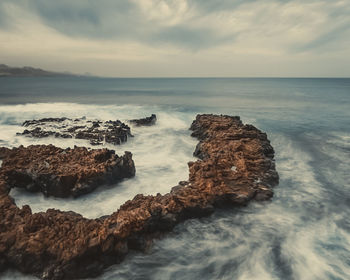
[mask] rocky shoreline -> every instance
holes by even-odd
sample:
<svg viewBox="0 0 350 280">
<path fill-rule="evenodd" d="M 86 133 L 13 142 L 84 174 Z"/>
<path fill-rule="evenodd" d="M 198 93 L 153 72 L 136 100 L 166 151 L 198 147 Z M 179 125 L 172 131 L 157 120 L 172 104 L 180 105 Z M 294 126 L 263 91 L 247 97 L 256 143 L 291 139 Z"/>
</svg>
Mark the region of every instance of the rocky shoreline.
<svg viewBox="0 0 350 280">
<path fill-rule="evenodd" d="M 190 176 L 187 181 L 182 181 L 168 193 L 164 195 L 146 196 L 140 194 L 123 204 L 117 212 L 97 219 L 87 219 L 76 213 L 50 209 L 45 212 L 32 214 L 30 207 L 26 205 L 19 209 L 9 195 L 4 172 L 0 171 L 0 271 L 10 267 L 15 268 L 25 273 L 33 274 L 44 279 L 71 279 L 98 276 L 105 267 L 122 261 L 129 250 L 144 250 L 151 245 L 152 239 L 160 236 L 169 231 L 177 224 L 187 219 L 210 215 L 218 207 L 244 206 L 251 200 L 267 200 L 273 196 L 272 187 L 278 184 L 278 175 L 275 169 L 274 151 L 265 133 L 250 125 L 244 125 L 238 117 L 211 115 L 198 115 L 191 126 L 192 135 L 200 140 L 194 154 L 201 159 L 188 163 Z"/>
</svg>

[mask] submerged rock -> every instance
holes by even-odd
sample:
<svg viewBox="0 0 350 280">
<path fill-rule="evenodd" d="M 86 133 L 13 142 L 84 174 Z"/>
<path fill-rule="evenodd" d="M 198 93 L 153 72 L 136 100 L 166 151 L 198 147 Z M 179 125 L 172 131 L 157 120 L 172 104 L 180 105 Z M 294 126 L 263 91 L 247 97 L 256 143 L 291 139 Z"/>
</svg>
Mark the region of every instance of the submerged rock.
<svg viewBox="0 0 350 280">
<path fill-rule="evenodd" d="M 149 117 L 147 117 L 139 119 L 135 119 L 128 121 L 131 123 L 137 126 L 150 126 L 155 124 L 157 119 L 155 114 L 153 114 Z"/>
<path fill-rule="evenodd" d="M 104 142 L 118 145 L 127 141 L 128 137 L 132 137 L 129 126 L 119 120 L 113 121 L 106 121 L 104 122 L 100 121 L 86 120 L 86 118 L 71 119 L 63 117 L 64 118 L 45 118 L 37 120 L 28 120 L 23 123 L 23 126 L 28 127 L 21 133 L 17 133 L 17 135 L 22 135 L 37 138 L 43 138 L 51 136 L 58 138 L 72 138 L 89 140 L 91 145 L 102 145 Z"/>
<path fill-rule="evenodd" d="M 274 153 L 266 134 L 250 125 L 243 125 L 238 117 L 211 115 L 198 115 L 192 125 L 193 135 L 202 141 L 196 150 L 203 160 L 188 163 L 190 176 L 187 181 L 182 181 L 168 193 L 164 195 L 146 196 L 140 194 L 123 204 L 117 212 L 97 219 L 87 219 L 76 213 L 50 209 L 45 212 L 32 214 L 29 205 L 19 209 L 8 194 L 4 170 L 0 172 L 0 269 L 14 267 L 25 273 L 34 274 L 44 279 L 66 279 L 92 277 L 102 273 L 104 268 L 112 264 L 121 262 L 130 249 L 144 250 L 151 245 L 151 239 L 162 236 L 164 232 L 170 231 L 176 224 L 186 219 L 210 215 L 218 207 L 224 207 L 245 205 L 251 200 L 266 200 L 272 196 L 271 188 L 279 182 L 273 158 Z"/>
<path fill-rule="evenodd" d="M 11 188 L 17 187 L 26 189 L 31 192 L 41 192 L 47 196 L 65 197 L 72 196 L 76 197 L 80 195 L 88 193 L 92 191 L 102 184 L 112 184 L 124 178 L 129 178 L 135 176 L 135 168 L 131 153 L 127 152 L 120 158 L 113 150 L 104 149 L 90 150 L 84 147 L 78 147 L 63 149 L 50 145 L 31 145 L 33 146 L 14 148 L 6 153 L 1 167 L 1 171 L 7 184 Z"/>
</svg>

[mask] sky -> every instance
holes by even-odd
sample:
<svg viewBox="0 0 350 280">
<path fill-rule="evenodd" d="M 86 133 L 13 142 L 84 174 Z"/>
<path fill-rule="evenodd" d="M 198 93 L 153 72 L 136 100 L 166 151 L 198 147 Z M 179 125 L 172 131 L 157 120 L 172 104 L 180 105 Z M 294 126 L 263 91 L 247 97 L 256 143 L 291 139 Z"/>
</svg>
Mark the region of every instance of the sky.
<svg viewBox="0 0 350 280">
<path fill-rule="evenodd" d="M 16 66 L 30 66 L 57 71 L 69 71 L 75 73 L 90 73 L 101 76 L 120 77 L 350 77 L 350 0 L 289 0 L 225 0 L 219 1 L 207 0 L 40 0 L 0 0 L 0 63 Z"/>
</svg>

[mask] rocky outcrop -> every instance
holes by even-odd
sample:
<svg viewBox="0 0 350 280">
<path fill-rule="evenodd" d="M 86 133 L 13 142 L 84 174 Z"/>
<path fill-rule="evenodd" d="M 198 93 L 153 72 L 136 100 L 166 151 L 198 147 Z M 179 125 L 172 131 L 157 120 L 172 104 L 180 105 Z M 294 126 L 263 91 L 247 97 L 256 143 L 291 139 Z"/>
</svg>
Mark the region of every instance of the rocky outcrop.
<svg viewBox="0 0 350 280">
<path fill-rule="evenodd" d="M 72 196 L 77 197 L 77 196 L 91 192 L 99 186 L 105 184 L 112 184 L 124 178 L 129 178 L 135 176 L 135 168 L 131 153 L 127 151 L 121 158 L 112 150 L 105 149 L 89 150 L 84 147 L 78 147 L 63 149 L 50 145 L 32 145 L 32 146 L 9 149 L 6 151 L 1 168 L 1 172 L 9 188 L 24 188 L 31 192 L 41 192 L 47 196 L 65 197 Z"/>
<path fill-rule="evenodd" d="M 102 272 L 105 267 L 121 261 L 130 249 L 144 250 L 151 244 L 151 240 L 170 230 L 178 223 L 186 219 L 210 215 L 216 207 L 225 207 L 245 205 L 251 200 L 267 200 L 273 195 L 271 188 L 279 182 L 273 158 L 274 152 L 265 134 L 251 125 L 243 125 L 238 117 L 210 115 L 198 115 L 191 127 L 194 136 L 200 140 L 195 153 L 202 159 L 189 163 L 189 177 L 187 181 L 182 181 L 167 194 L 163 195 L 147 196 L 140 194 L 123 204 L 119 210 L 110 215 L 96 219 L 85 219 L 79 214 L 50 209 L 45 212 L 32 214 L 29 205 L 19 209 L 10 197 L 4 180 L 0 178 L 0 268 L 14 267 L 25 273 L 31 273 L 46 279 L 68 279 L 80 277 L 93 277 Z"/>
<path fill-rule="evenodd" d="M 153 114 L 149 117 L 145 117 L 145 118 L 129 120 L 130 123 L 135 125 L 138 126 L 150 126 L 155 124 L 157 119 L 155 114 Z"/>
<path fill-rule="evenodd" d="M 89 140 L 91 145 L 100 145 L 104 143 L 110 143 L 116 145 L 118 145 L 127 141 L 128 137 L 132 137 L 129 126 L 119 120 L 113 121 L 110 120 L 105 122 L 97 120 L 87 120 L 84 116 L 83 118 L 71 119 L 63 117 L 64 118 L 45 118 L 37 120 L 28 120 L 23 123 L 23 126 L 28 127 L 21 133 L 17 133 L 17 135 L 22 135 L 30 137 L 41 138 L 49 137 L 50 136 L 60 138 L 72 138 Z"/>
</svg>

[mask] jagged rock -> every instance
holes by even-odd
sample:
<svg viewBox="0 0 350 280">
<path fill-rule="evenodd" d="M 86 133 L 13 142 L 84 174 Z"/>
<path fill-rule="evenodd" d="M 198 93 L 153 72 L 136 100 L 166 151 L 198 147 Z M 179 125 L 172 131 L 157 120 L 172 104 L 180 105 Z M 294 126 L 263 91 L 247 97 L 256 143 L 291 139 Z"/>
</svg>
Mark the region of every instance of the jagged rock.
<svg viewBox="0 0 350 280">
<path fill-rule="evenodd" d="M 137 126 L 150 126 L 155 124 L 157 119 L 155 114 L 153 114 L 149 117 L 145 117 L 145 118 L 129 120 L 129 122 Z"/>
<path fill-rule="evenodd" d="M 84 117 L 76 119 L 71 119 L 63 117 L 64 118 L 45 118 L 37 120 L 28 120 L 23 123 L 23 126 L 28 127 L 21 133 L 17 133 L 17 135 L 22 135 L 37 138 L 43 138 L 51 136 L 58 138 L 72 138 L 89 140 L 91 145 L 102 145 L 104 142 L 118 145 L 127 141 L 128 137 L 133 137 L 130 131 L 130 127 L 118 120 L 116 121 L 104 121 L 106 122 L 89 120 Z"/>
<path fill-rule="evenodd" d="M 45 118 L 37 120 L 27 120 L 21 125 L 28 127 L 26 126 L 39 125 L 43 123 L 50 122 L 58 122 L 56 123 L 67 121 L 65 120 L 69 120 L 68 118 L 64 117 L 60 118 Z"/>
<path fill-rule="evenodd" d="M 122 261 L 130 249 L 143 250 L 150 246 L 152 239 L 161 236 L 183 220 L 209 215 L 218 207 L 225 207 L 243 205 L 254 199 L 261 200 L 270 198 L 272 194 L 271 187 L 279 182 L 273 158 L 273 149 L 265 134 L 252 126 L 243 125 L 238 117 L 210 115 L 198 115 L 192 125 L 193 135 L 202 141 L 197 149 L 204 159 L 189 163 L 189 180 L 180 182 L 169 194 L 150 196 L 138 195 L 123 204 L 117 212 L 97 219 L 85 219 L 79 214 L 50 209 L 45 212 L 32 214 L 29 206 L 17 207 L 9 195 L 4 176 L 4 171 L 0 172 L 0 263 L 16 268 L 25 273 L 30 273 L 45 279 L 69 279 L 97 276 L 107 266 Z"/>
<path fill-rule="evenodd" d="M 42 192 L 45 196 L 67 197 L 71 195 L 75 197 L 92 191 L 102 184 L 109 184 L 114 183 L 124 178 L 129 178 L 135 176 L 135 168 L 131 152 L 126 152 L 121 158 L 112 150 L 105 149 L 89 150 L 84 147 L 78 147 L 63 149 L 50 145 L 31 145 L 33 146 L 15 148 L 8 150 L 2 164 L 1 171 L 7 184 L 11 188 L 17 187 L 24 188 L 31 192 Z"/>
</svg>

